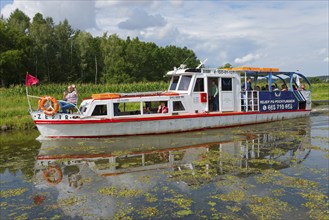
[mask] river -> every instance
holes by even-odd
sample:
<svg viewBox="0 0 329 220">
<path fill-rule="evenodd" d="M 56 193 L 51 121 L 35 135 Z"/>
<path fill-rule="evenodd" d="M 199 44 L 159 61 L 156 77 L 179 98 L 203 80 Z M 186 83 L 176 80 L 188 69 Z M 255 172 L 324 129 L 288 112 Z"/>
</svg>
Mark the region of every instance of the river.
<svg viewBox="0 0 329 220">
<path fill-rule="evenodd" d="M 0 219 L 280 219 L 329 219 L 328 185 L 329 147 L 329 110 L 313 110 L 310 117 L 235 128 L 210 130 L 169 135 L 138 136 L 122 138 L 51 140 L 38 138 L 38 131 L 7 133 L 1 133 L 0 186 Z"/>
</svg>

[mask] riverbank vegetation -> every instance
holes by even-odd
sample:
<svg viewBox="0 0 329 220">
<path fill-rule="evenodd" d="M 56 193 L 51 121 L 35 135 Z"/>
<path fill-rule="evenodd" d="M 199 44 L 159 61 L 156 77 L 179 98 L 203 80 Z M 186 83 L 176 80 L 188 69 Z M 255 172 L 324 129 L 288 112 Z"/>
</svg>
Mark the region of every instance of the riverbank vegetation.
<svg viewBox="0 0 329 220">
<path fill-rule="evenodd" d="M 312 100 L 329 100 L 329 84 L 328 82 L 326 83 L 318 83 L 312 84 Z"/>
<path fill-rule="evenodd" d="M 199 65 L 199 61 L 194 52 L 186 47 L 182 48 L 171 45 L 163 47 L 159 46 L 152 42 L 144 42 L 139 40 L 138 37 L 131 39 L 129 36 L 125 39 L 121 39 L 118 35 L 114 34 L 110 35 L 105 33 L 100 37 L 94 37 L 90 33 L 73 29 L 67 20 L 56 25 L 51 17 L 44 18 L 42 14 L 36 13 L 32 20 L 20 10 L 16 9 L 8 19 L 0 18 L 0 34 L 1 38 L 0 55 L 0 86 L 7 87 L 13 84 L 20 84 L 24 83 L 26 71 L 30 73 L 39 79 L 41 83 L 67 83 L 73 81 L 83 83 L 128 83 L 144 81 L 157 81 L 162 80 L 164 74 L 169 70 L 183 63 L 190 67 L 195 67 Z"/>
<path fill-rule="evenodd" d="M 1 103 L 0 108 L 0 126 L 2 126 L 1 130 L 7 130 L 12 129 L 25 130 L 34 128 L 34 124 L 28 112 L 28 102 L 26 96 L 26 87 L 22 85 L 18 86 L 12 86 L 8 88 L 0 88 L 0 99 Z M 158 91 L 165 91 L 168 87 L 168 83 L 164 82 L 139 82 L 141 83 L 119 84 L 106 84 L 102 85 L 88 84 L 75 84 L 79 93 L 79 104 L 83 98 L 91 97 L 91 94 L 109 92 L 120 92 L 124 93 L 133 92 Z M 28 94 L 38 97 L 46 95 L 54 97 L 57 99 L 62 99 L 63 91 L 67 88 L 68 84 L 48 84 L 42 85 L 28 87 Z M 34 110 L 37 108 L 38 98 L 30 98 L 32 107 Z"/>
<path fill-rule="evenodd" d="M 22 85 L 18 86 L 12 86 L 8 88 L 0 88 L 0 99 L 1 103 L 0 108 L 0 126 L 2 126 L 2 130 L 12 129 L 19 130 L 26 130 L 34 128 L 34 124 L 28 112 L 28 103 L 26 97 L 26 87 Z M 133 92 L 158 91 L 165 91 L 168 87 L 168 83 L 164 82 L 140 82 L 142 83 L 119 84 L 106 84 L 102 85 L 88 84 L 76 84 L 79 94 L 79 103 L 85 98 L 89 97 L 93 94 L 107 92 L 120 92 L 124 93 Z M 52 96 L 58 99 L 62 99 L 63 91 L 67 88 L 68 84 L 47 84 L 41 85 L 28 87 L 29 94 L 38 97 L 46 95 Z M 328 100 L 329 83 L 318 83 L 312 85 L 313 89 L 312 96 L 312 100 Z M 38 98 L 31 98 L 32 109 L 36 109 L 37 107 Z"/>
</svg>

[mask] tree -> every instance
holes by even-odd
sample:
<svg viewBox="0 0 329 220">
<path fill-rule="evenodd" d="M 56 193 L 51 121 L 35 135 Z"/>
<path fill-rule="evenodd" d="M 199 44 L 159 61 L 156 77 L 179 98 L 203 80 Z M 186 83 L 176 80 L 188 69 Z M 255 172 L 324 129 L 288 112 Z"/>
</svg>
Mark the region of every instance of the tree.
<svg viewBox="0 0 329 220">
<path fill-rule="evenodd" d="M 185 64 L 187 67 L 194 68 L 198 66 L 200 61 L 197 58 L 195 54 L 192 50 L 187 49 L 186 47 L 182 48 L 181 48 L 174 46 L 170 45 L 172 46 L 166 46 L 164 52 L 164 57 L 166 57 L 167 63 L 168 68 L 172 69 L 174 67 L 178 67 L 182 64 Z"/>
<path fill-rule="evenodd" d="M 15 31 L 23 35 L 28 32 L 28 30 L 30 23 L 30 18 L 21 11 L 18 9 L 16 9 L 10 16 L 7 21 L 9 27 Z"/>
<path fill-rule="evenodd" d="M 226 64 L 220 67 L 217 68 L 221 69 L 232 68 L 234 67 L 229 63 L 226 63 Z"/>
<path fill-rule="evenodd" d="M 92 82 L 95 78 L 95 71 L 96 67 L 95 66 L 97 62 L 97 58 L 99 54 L 97 53 L 98 49 L 98 45 L 97 40 L 94 40 L 94 39 L 90 33 L 84 32 L 78 32 L 74 38 L 75 43 L 76 42 L 77 46 L 79 62 L 80 78 L 81 82 Z"/>
<path fill-rule="evenodd" d="M 45 79 L 50 79 L 49 64 L 49 56 L 55 50 L 51 49 L 52 45 L 52 37 L 54 33 L 54 26 L 53 22 L 51 18 L 43 18 L 42 14 L 37 13 L 34 17 L 32 22 L 30 26 L 30 36 L 33 41 L 33 56 L 35 68 L 35 74 L 40 80 Z"/>
<path fill-rule="evenodd" d="M 130 75 L 125 72 L 125 65 L 124 54 L 125 42 L 116 35 L 110 35 L 108 38 L 106 33 L 101 39 L 100 48 L 103 59 L 104 65 L 102 81 L 106 83 L 115 83 L 128 82 L 132 82 L 133 80 Z"/>
<path fill-rule="evenodd" d="M 73 52 L 73 42 L 71 38 L 73 36 L 74 32 L 66 19 L 55 26 L 54 31 L 54 37 L 55 51 L 56 51 L 54 59 L 54 65 L 51 65 L 52 78 L 51 82 L 61 82 L 70 81 L 78 78 L 78 74 L 75 70 L 73 65 L 71 65 L 71 60 L 73 55 L 71 51 Z"/>
<path fill-rule="evenodd" d="M 169 70 L 176 66 L 177 68 L 181 64 L 185 64 L 191 68 L 198 66 L 199 62 L 194 52 L 186 47 L 182 48 L 174 46 L 160 47 L 151 42 L 142 42 L 138 38 L 122 40 L 115 34 L 108 36 L 106 32 L 102 37 L 93 37 L 90 33 L 72 29 L 69 23 L 66 19 L 56 26 L 51 17 L 44 18 L 41 13 L 36 13 L 30 24 L 30 18 L 17 8 L 6 21 L 3 17 L 0 17 L 0 78 L 2 86 L 24 82 L 26 71 L 30 72 L 37 76 L 41 81 L 56 82 L 70 82 L 74 81 L 87 82 L 119 83 L 123 82 L 152 81 L 162 80 L 163 75 Z"/>
<path fill-rule="evenodd" d="M 23 81 L 26 71 L 30 66 L 29 54 L 31 50 L 31 41 L 28 36 L 29 18 L 20 10 L 16 9 L 10 16 L 7 21 L 0 19 L 0 32 L 2 44 L 0 52 L 0 71 L 1 85 L 6 86 L 10 84 L 19 83 Z"/>
</svg>

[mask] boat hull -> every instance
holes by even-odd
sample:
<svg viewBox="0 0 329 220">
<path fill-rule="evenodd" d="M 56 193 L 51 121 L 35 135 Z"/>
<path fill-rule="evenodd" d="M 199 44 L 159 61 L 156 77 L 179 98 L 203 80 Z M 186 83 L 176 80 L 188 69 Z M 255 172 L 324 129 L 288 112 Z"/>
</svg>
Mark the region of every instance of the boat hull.
<svg viewBox="0 0 329 220">
<path fill-rule="evenodd" d="M 204 113 L 181 115 L 177 115 L 150 117 L 143 117 L 112 119 L 83 119 L 61 120 L 35 120 L 35 123 L 39 131 L 43 137 L 52 138 L 87 138 L 110 137 L 135 135 L 158 134 L 173 133 L 200 130 L 214 128 L 221 128 L 264 123 L 274 121 L 290 119 L 301 117 L 305 117 L 310 114 L 310 110 L 298 110 L 294 111 L 260 112 L 247 112 L 225 113 Z"/>
</svg>

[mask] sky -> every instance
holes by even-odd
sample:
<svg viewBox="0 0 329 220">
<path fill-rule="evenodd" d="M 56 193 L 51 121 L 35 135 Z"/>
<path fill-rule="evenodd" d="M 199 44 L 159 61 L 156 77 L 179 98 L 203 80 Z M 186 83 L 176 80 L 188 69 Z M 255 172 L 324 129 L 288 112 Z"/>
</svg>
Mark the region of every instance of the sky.
<svg viewBox="0 0 329 220">
<path fill-rule="evenodd" d="M 159 46 L 174 45 L 180 47 L 186 47 L 194 51 L 199 60 L 207 60 L 204 66 L 213 68 L 229 63 L 234 66 L 271 67 L 280 68 L 281 71 L 297 71 L 309 76 L 317 76 L 328 75 L 329 57 L 328 53 L 329 1 L 303 0 L 278 1 L 274 0 L 270 1 L 242 0 L 242 1 L 170 0 L 125 1 L 121 0 L 43 0 L 39 1 L 27 0 L 0 0 L 1 14 L 4 18 L 8 18 L 17 7 L 32 19 L 35 14 L 39 12 L 45 17 L 52 17 L 56 25 L 66 18 L 74 29 L 86 31 L 95 36 L 101 36 L 105 33 L 116 34 L 122 39 L 138 37 L 142 41 L 155 43 Z M 183 62 L 187 58 L 181 58 Z"/>
</svg>

